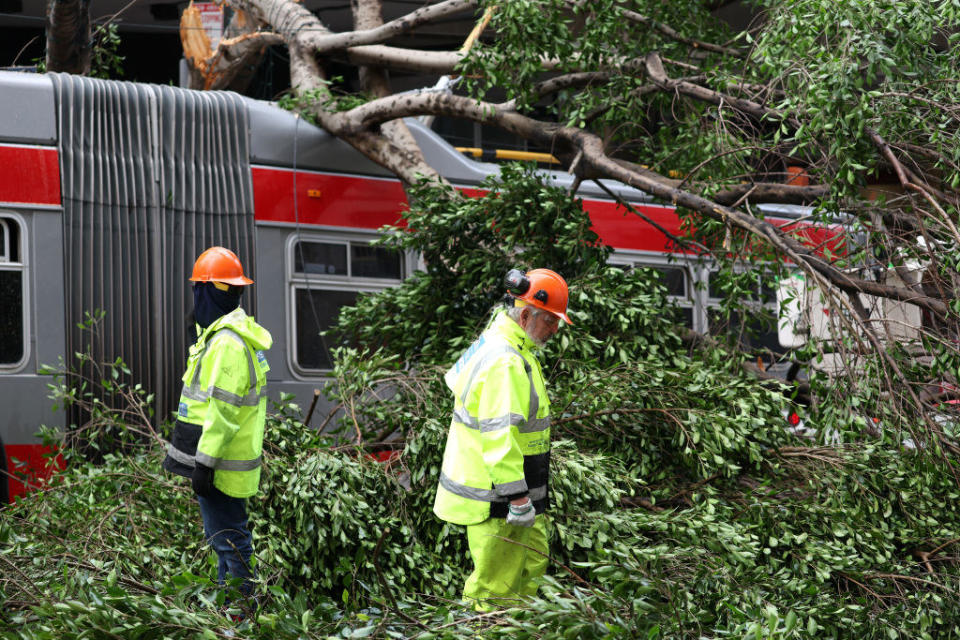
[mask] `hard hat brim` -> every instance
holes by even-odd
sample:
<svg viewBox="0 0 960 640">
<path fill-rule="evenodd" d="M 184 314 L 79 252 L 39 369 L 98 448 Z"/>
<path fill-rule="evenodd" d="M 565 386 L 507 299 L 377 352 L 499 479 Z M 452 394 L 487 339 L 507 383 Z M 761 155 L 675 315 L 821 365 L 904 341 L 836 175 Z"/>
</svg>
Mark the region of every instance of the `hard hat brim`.
<svg viewBox="0 0 960 640">
<path fill-rule="evenodd" d="M 189 278 L 190 281 L 199 282 L 211 282 L 215 281 L 237 286 L 246 286 L 254 283 L 254 281 L 244 276 L 239 276 L 228 278 L 215 278 L 207 276 L 200 277 L 193 277 Z"/>
</svg>

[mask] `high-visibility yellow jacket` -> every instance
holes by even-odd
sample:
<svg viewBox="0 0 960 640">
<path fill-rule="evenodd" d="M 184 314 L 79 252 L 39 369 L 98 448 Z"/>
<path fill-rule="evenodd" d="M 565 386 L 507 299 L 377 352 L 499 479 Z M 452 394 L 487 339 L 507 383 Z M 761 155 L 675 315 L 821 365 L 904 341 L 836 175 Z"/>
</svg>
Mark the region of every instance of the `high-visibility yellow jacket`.
<svg viewBox="0 0 960 640">
<path fill-rule="evenodd" d="M 246 497 L 256 494 L 259 484 L 266 406 L 266 374 L 269 368 L 263 352 L 271 346 L 272 338 L 267 330 L 259 325 L 239 307 L 209 325 L 190 349 L 179 406 L 177 422 L 163 466 L 172 472 L 189 476 L 196 461 L 214 469 L 214 486 L 232 497 Z"/>
<path fill-rule="evenodd" d="M 491 517 L 506 517 L 510 498 L 528 493 L 538 514 L 546 511 L 549 503 L 548 489 L 550 440 L 550 408 L 541 367 L 532 351 L 533 343 L 518 324 L 502 310 L 488 327 L 445 375 L 446 382 L 455 395 L 454 414 L 448 435 L 434 507 L 435 514 L 443 520 L 462 525 L 477 524 Z"/>
</svg>

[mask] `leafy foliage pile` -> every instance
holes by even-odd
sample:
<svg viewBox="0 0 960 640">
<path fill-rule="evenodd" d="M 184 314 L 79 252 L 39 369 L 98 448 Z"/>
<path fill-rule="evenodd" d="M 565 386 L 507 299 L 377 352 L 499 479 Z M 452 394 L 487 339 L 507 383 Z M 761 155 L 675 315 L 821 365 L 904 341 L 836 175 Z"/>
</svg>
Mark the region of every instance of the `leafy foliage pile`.
<svg viewBox="0 0 960 640">
<path fill-rule="evenodd" d="M 95 466 L 66 449 L 68 468 L 54 486 L 0 512 L 2 635 L 10 638 L 185 637 L 323 638 L 327 637 L 490 638 L 797 638 L 801 637 L 932 638 L 960 632 L 956 601 L 960 582 L 954 553 L 960 530 L 953 507 L 959 494 L 948 460 L 930 449 L 907 450 L 885 437 L 858 444 L 859 418 L 833 405 L 828 426 L 845 445 L 811 444 L 788 435 L 782 425 L 783 393 L 744 377 L 735 357 L 719 349 L 686 350 L 664 291 L 653 272 L 610 268 L 578 201 L 526 171 L 511 167 L 486 197 L 464 201 L 448 198 L 440 186 L 421 186 L 404 231 L 387 234 L 387 245 L 423 252 L 427 268 L 399 288 L 363 298 L 342 316 L 336 332 L 351 345 L 338 350 L 331 395 L 343 410 L 335 420 L 340 438 L 303 428 L 293 406 L 278 406 L 270 417 L 263 493 L 251 500 L 261 597 L 259 616 L 237 624 L 223 615 L 224 594 L 214 585 L 215 559 L 203 544 L 199 515 L 186 485 L 159 472 L 163 451 L 157 439 L 134 438 L 123 457 L 111 454 Z M 501 277 L 509 267 L 550 266 L 571 281 L 573 320 L 542 353 L 556 419 L 552 484 L 552 572 L 538 599 L 523 607 L 479 616 L 460 604 L 457 597 L 469 565 L 463 528 L 440 523 L 431 512 L 451 403 L 441 372 L 482 328 L 501 291 Z M 386 442 L 401 453 L 388 465 L 366 457 L 367 447 Z M 88 430 L 116 420 L 106 407 L 94 411 Z"/>
</svg>

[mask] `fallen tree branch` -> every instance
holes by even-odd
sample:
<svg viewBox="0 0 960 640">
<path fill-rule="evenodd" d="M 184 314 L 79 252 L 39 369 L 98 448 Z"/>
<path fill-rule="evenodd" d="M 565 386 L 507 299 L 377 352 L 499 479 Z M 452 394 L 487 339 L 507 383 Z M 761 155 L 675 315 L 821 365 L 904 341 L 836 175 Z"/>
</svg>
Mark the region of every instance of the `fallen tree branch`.
<svg viewBox="0 0 960 640">
<path fill-rule="evenodd" d="M 936 201 L 928 189 L 911 180 L 907 175 L 908 171 L 900 162 L 893 153 L 889 145 L 878 132 L 871 128 L 867 128 L 867 132 L 871 139 L 894 169 L 901 184 L 904 188 L 919 193 L 934 209 L 939 215 L 942 222 L 947 226 L 957 243 L 960 243 L 960 233 L 948 214 Z"/>
<path fill-rule="evenodd" d="M 637 12 L 628 10 L 624 10 L 620 13 L 628 20 L 632 22 L 649 26 L 662 33 L 668 37 L 679 42 L 686 44 L 694 48 L 730 56 L 735 58 L 744 59 L 747 55 L 743 51 L 684 36 L 668 25 L 659 22 Z"/>
<path fill-rule="evenodd" d="M 304 34 L 302 44 L 313 49 L 316 54 L 322 55 L 333 51 L 380 43 L 394 37 L 408 33 L 418 27 L 463 12 L 475 10 L 478 4 L 476 0 L 446 0 L 437 4 L 427 5 L 401 17 L 372 28 L 359 29 L 348 32 L 335 33 L 328 31 L 311 31 Z"/>
<path fill-rule="evenodd" d="M 535 141 L 547 147 L 555 147 L 559 141 L 570 149 L 583 152 L 583 161 L 593 172 L 590 177 L 602 176 L 612 178 L 651 194 L 669 203 L 696 211 L 710 218 L 734 225 L 763 240 L 807 272 L 822 277 L 827 283 L 848 294 L 865 294 L 909 303 L 924 309 L 941 318 L 947 317 L 949 310 L 944 301 L 920 294 L 908 288 L 888 285 L 857 278 L 836 268 L 800 241 L 772 224 L 736 209 L 732 209 L 698 195 L 672 187 L 646 173 L 635 171 L 606 155 L 604 143 L 598 136 L 578 128 L 541 122 L 514 112 L 505 112 L 496 105 L 454 95 L 432 93 L 397 95 L 370 102 L 340 114 L 334 133 L 339 136 L 357 134 L 388 120 L 423 114 L 445 115 L 494 124 L 513 134 Z"/>
<path fill-rule="evenodd" d="M 426 625 L 410 616 L 401 610 L 398 605 L 392 590 L 386 580 L 379 565 L 378 560 L 385 538 L 392 530 L 387 526 L 382 532 L 375 548 L 372 558 L 372 562 L 382 589 L 387 597 L 394 612 L 408 622 L 416 625 L 424 629 L 429 629 Z"/>
<path fill-rule="evenodd" d="M 799 121 L 794 117 L 750 100 L 732 96 L 683 80 L 674 80 L 667 75 L 658 52 L 652 52 L 647 54 L 645 62 L 647 76 L 656 84 L 666 90 L 689 96 L 701 101 L 721 106 L 728 106 L 759 121 L 775 121 L 784 122 L 795 129 L 800 127 Z"/>
<path fill-rule="evenodd" d="M 646 498 L 629 496 L 622 496 L 620 499 L 621 506 L 632 508 L 641 507 L 650 511 L 658 513 L 665 511 L 665 508 L 654 504 L 652 501 Z"/>
</svg>

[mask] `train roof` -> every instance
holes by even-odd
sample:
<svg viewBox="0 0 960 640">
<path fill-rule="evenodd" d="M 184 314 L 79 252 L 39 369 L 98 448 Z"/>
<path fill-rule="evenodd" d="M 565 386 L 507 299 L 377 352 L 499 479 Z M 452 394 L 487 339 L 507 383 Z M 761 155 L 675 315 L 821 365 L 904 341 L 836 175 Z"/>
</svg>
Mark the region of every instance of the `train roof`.
<svg viewBox="0 0 960 640">
<path fill-rule="evenodd" d="M 85 79 L 81 84 L 85 91 L 119 95 L 148 112 L 161 100 L 176 113 L 190 114 L 189 106 L 201 98 L 241 104 L 248 114 L 249 162 L 255 164 L 340 173 L 392 177 L 390 172 L 365 157 L 346 143 L 274 103 L 248 98 L 232 92 L 202 92 L 175 87 L 115 81 Z M 35 74 L 0 71 L 0 140 L 11 143 L 49 145 L 58 143 L 58 116 L 64 117 L 71 114 L 59 113 L 54 83 L 59 76 L 64 84 L 68 74 Z M 452 184 L 475 187 L 499 172 L 499 165 L 475 160 L 462 154 L 435 132 L 416 119 L 408 118 L 406 122 L 422 150 L 426 161 Z M 768 204 L 757 207 L 766 215 L 794 219 L 811 216 L 813 208 L 796 205 Z M 625 200 L 637 203 L 655 203 L 654 198 L 647 193 L 612 180 L 601 180 L 609 190 Z M 550 183 L 568 189 L 573 187 L 576 177 L 564 171 L 541 170 Z M 579 185 L 577 195 L 584 198 L 608 200 L 610 195 L 590 180 Z"/>
</svg>

